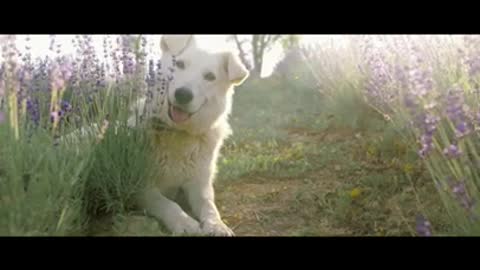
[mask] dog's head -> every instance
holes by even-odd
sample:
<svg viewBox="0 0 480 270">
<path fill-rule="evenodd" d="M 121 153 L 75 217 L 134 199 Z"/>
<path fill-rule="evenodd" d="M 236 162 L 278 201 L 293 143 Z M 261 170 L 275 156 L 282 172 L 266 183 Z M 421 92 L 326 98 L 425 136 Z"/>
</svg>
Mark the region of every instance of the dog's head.
<svg viewBox="0 0 480 270">
<path fill-rule="evenodd" d="M 167 93 L 166 108 L 162 111 L 169 124 L 175 128 L 197 133 L 210 128 L 219 120 L 230 112 L 233 87 L 242 84 L 248 76 L 249 72 L 233 52 L 209 52 L 198 47 L 195 37 L 190 35 L 166 35 L 161 38 L 162 63 L 171 63 L 171 58 L 176 57 L 175 71 Z"/>
</svg>

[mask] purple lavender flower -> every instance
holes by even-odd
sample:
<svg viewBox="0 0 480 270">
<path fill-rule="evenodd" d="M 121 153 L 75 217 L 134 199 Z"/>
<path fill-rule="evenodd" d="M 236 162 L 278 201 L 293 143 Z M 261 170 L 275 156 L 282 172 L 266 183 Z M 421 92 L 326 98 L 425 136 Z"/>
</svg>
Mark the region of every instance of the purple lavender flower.
<svg viewBox="0 0 480 270">
<path fill-rule="evenodd" d="M 405 90 L 408 86 L 408 79 L 406 74 L 408 70 L 408 68 L 407 67 L 403 67 L 399 65 L 396 65 L 395 68 L 394 75 L 394 79 L 398 82 L 400 83 L 400 87 Z"/>
<path fill-rule="evenodd" d="M 432 236 L 431 229 L 431 225 L 429 221 L 423 216 L 421 215 L 417 215 L 416 220 L 416 230 L 418 235 L 427 237 Z"/>
<path fill-rule="evenodd" d="M 467 68 L 469 76 L 476 76 L 480 71 L 480 50 L 479 52 L 480 38 L 477 36 L 465 36 L 464 39 L 465 46 L 466 48 L 466 52 L 462 51 L 461 53 L 461 57 L 465 61 L 463 61 Z"/>
<path fill-rule="evenodd" d="M 411 70 L 409 76 L 410 74 L 411 93 L 417 96 L 422 97 L 426 96 L 432 89 L 433 87 L 433 82 L 431 78 L 430 79 L 431 73 L 428 71 L 424 71 L 417 69 L 413 69 L 414 70 Z"/>
<path fill-rule="evenodd" d="M 2 45 L 2 56 L 5 61 L 5 75 L 8 77 L 13 78 L 16 76 L 17 72 L 17 51 L 15 43 L 15 35 L 7 35 L 5 41 Z"/>
<path fill-rule="evenodd" d="M 77 61 L 80 68 L 78 71 L 79 78 L 81 83 L 83 84 L 85 88 L 89 89 L 93 89 L 96 82 L 95 76 L 94 72 L 95 72 L 97 58 L 95 52 L 91 37 L 87 35 L 83 35 L 82 37 L 78 37 L 77 44 L 78 42 L 78 47 L 77 51 L 78 57 Z"/>
<path fill-rule="evenodd" d="M 72 74 L 72 69 L 71 65 L 62 61 L 61 63 L 55 63 L 53 67 L 52 73 L 51 84 L 53 89 L 62 89 L 65 87 L 66 83 L 70 78 Z"/>
<path fill-rule="evenodd" d="M 118 77 L 119 76 L 116 76 L 121 74 L 120 65 L 120 60 L 118 56 L 120 43 L 119 44 L 119 40 L 121 39 L 117 38 L 117 48 L 113 49 L 111 48 L 111 56 L 113 64 L 113 71 L 111 77 L 116 79 L 118 83 Z M 109 45 L 111 46 L 113 45 Z"/>
<path fill-rule="evenodd" d="M 480 57 L 478 56 L 473 57 L 473 55 L 471 58 L 466 60 L 465 62 L 468 67 L 468 72 L 470 76 L 474 76 L 478 74 L 480 70 Z"/>
<path fill-rule="evenodd" d="M 61 103 L 61 109 L 65 112 L 71 112 L 72 110 L 72 105 L 67 101 L 63 100 Z"/>
<path fill-rule="evenodd" d="M 108 38 L 106 37 L 104 37 L 103 42 L 103 47 L 104 59 L 108 59 Z"/>
<path fill-rule="evenodd" d="M 468 135 L 471 131 L 471 130 L 469 127 L 469 123 L 465 122 L 460 122 L 462 123 L 458 123 L 455 127 L 456 128 L 455 133 L 456 138 L 462 138 Z"/>
<path fill-rule="evenodd" d="M 154 60 L 150 60 L 149 63 L 149 69 L 146 80 L 148 87 L 149 87 L 153 88 L 155 85 L 155 67 Z"/>
<path fill-rule="evenodd" d="M 464 181 L 455 181 L 450 178 L 448 181 L 452 192 L 455 198 L 465 210 L 471 214 L 474 206 L 475 205 L 475 201 L 471 199 L 467 192 Z"/>
<path fill-rule="evenodd" d="M 145 59 L 147 55 L 146 53 L 147 39 L 143 36 L 142 35 L 140 42 L 140 46 L 139 50 L 137 54 L 137 65 L 136 70 L 139 74 L 140 73 L 144 70 L 145 66 Z"/>
<path fill-rule="evenodd" d="M 122 59 L 123 69 L 123 73 L 126 74 L 133 74 L 135 70 L 135 66 L 133 50 L 134 42 L 134 37 L 133 37 L 129 35 L 124 35 L 126 36 L 121 36 Z"/>
<path fill-rule="evenodd" d="M 446 99 L 446 114 L 448 118 L 453 124 L 455 127 L 455 135 L 457 139 L 462 138 L 470 134 L 473 129 L 472 123 L 469 121 L 467 113 L 464 108 L 465 105 L 463 97 L 463 90 L 456 88 L 452 88 L 448 93 Z"/>
<path fill-rule="evenodd" d="M 411 117 L 413 126 L 419 133 L 421 147 L 418 153 L 421 158 L 426 158 L 428 155 L 434 148 L 433 138 L 437 128 L 440 118 L 434 109 L 437 107 L 437 103 L 433 98 L 433 81 L 431 68 L 427 68 L 423 66 L 424 61 L 423 56 L 417 48 L 414 47 L 410 49 L 411 55 L 410 53 L 410 66 L 404 70 L 397 66 L 396 76 L 402 80 L 402 87 L 408 87 L 403 98 L 403 102 Z M 408 79 L 404 78 L 407 73 L 408 75 Z"/>
<path fill-rule="evenodd" d="M 103 62 L 100 66 L 99 71 L 99 76 L 97 80 L 97 85 L 100 87 L 106 87 L 107 84 L 106 79 L 106 68 L 104 63 Z"/>
<path fill-rule="evenodd" d="M 19 106 L 20 106 L 27 96 L 28 96 L 31 82 L 31 75 L 29 71 L 25 65 L 23 65 L 17 70 L 16 79 L 18 83 L 19 87 L 18 91 L 17 92 L 17 101 Z"/>
<path fill-rule="evenodd" d="M 50 113 L 50 121 L 53 123 L 58 123 L 60 119 L 61 115 L 60 111 L 54 111 Z"/>
<path fill-rule="evenodd" d="M 64 85 L 65 85 L 65 81 L 60 76 L 56 75 L 56 76 L 52 78 L 52 84 L 51 82 L 52 88 L 53 89 L 63 89 Z"/>
<path fill-rule="evenodd" d="M 399 86 L 404 89 L 408 87 L 407 70 L 398 65 L 394 66 L 387 62 L 388 57 L 391 52 L 384 48 L 377 48 L 372 44 L 370 39 L 367 39 L 364 48 L 364 58 L 365 68 L 360 69 L 367 73 L 368 79 L 365 86 L 365 93 L 370 103 L 382 111 L 387 112 L 387 113 L 392 111 L 392 102 L 400 97 L 399 95 L 400 91 L 393 91 L 392 87 Z M 382 44 L 387 45 L 383 41 Z"/>
<path fill-rule="evenodd" d="M 453 158 L 457 158 L 461 156 L 463 152 L 459 149 L 457 145 L 453 144 L 451 144 L 443 150 L 443 154 L 447 157 L 453 159 Z"/>
<path fill-rule="evenodd" d="M 424 125 L 425 123 L 424 129 L 426 133 L 426 134 L 433 135 L 433 133 L 436 129 L 437 124 L 439 123 L 440 119 L 438 116 L 427 114 L 424 119 Z"/>
<path fill-rule="evenodd" d="M 434 147 L 433 140 L 432 136 L 429 134 L 425 134 L 421 136 L 421 148 L 418 153 L 419 153 L 420 157 L 425 158 L 431 151 Z"/>
<path fill-rule="evenodd" d="M 73 66 L 69 63 L 67 63 L 65 59 L 63 60 L 62 60 L 60 65 L 59 67 L 61 74 L 62 78 L 65 80 L 69 80 L 72 75 L 73 71 Z"/>
<path fill-rule="evenodd" d="M 434 115 L 430 114 L 426 112 L 422 112 L 417 115 L 414 119 L 413 123 L 414 127 L 418 129 L 421 133 L 420 138 L 421 148 L 418 153 L 420 157 L 425 158 L 434 148 L 433 137 L 437 127 L 437 125 L 440 120 L 440 118 Z"/>
<path fill-rule="evenodd" d="M 35 126 L 38 126 L 40 121 L 40 108 L 38 100 L 33 100 L 29 98 L 26 103 L 26 109 L 29 117 Z"/>
</svg>

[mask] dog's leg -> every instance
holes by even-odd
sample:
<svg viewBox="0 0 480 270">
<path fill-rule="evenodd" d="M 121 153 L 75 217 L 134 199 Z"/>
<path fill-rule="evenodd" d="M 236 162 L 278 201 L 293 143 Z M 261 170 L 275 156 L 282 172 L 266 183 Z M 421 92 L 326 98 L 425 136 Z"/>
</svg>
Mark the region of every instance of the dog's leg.
<svg viewBox="0 0 480 270">
<path fill-rule="evenodd" d="M 187 234 L 200 235 L 201 233 L 200 223 L 188 215 L 178 204 L 164 196 L 161 192 L 156 189 L 150 189 L 152 190 L 145 191 L 140 199 L 140 207 L 147 212 L 147 213 L 165 224 L 168 229 L 175 234 Z"/>
<path fill-rule="evenodd" d="M 201 181 L 190 181 L 183 187 L 186 194 L 193 213 L 200 221 L 203 232 L 209 235 L 220 236 L 234 236 L 233 232 L 222 220 L 214 201 L 214 191 L 212 183 L 210 181 L 206 183 Z"/>
</svg>

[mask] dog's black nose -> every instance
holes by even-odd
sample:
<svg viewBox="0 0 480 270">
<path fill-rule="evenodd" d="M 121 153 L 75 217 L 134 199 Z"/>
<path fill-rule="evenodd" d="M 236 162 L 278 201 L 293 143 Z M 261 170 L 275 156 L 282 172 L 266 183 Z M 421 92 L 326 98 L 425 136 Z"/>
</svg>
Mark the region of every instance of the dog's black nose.
<svg viewBox="0 0 480 270">
<path fill-rule="evenodd" d="M 193 99 L 193 95 L 191 90 L 187 88 L 183 87 L 179 88 L 177 88 L 175 92 L 175 97 L 176 101 L 180 104 L 185 104 L 189 103 Z"/>
</svg>

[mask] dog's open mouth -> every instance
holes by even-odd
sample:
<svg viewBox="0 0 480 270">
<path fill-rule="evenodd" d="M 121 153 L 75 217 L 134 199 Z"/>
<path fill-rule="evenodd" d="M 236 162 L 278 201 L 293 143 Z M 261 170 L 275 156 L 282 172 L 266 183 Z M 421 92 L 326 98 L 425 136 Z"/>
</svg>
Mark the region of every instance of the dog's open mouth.
<svg viewBox="0 0 480 270">
<path fill-rule="evenodd" d="M 174 122 L 177 123 L 181 123 L 186 121 L 190 118 L 192 114 L 183 110 L 182 109 L 170 104 L 169 105 L 169 111 L 168 111 L 170 119 Z"/>
</svg>

